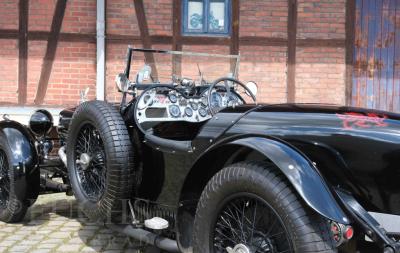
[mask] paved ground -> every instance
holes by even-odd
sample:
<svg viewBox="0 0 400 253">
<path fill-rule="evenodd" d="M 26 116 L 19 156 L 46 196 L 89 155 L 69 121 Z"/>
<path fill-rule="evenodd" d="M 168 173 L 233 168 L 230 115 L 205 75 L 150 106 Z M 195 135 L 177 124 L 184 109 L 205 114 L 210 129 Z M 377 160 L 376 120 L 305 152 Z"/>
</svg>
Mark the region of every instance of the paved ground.
<svg viewBox="0 0 400 253">
<path fill-rule="evenodd" d="M 81 213 L 77 211 L 76 203 L 73 197 L 68 197 L 64 194 L 41 195 L 34 206 L 30 209 L 23 222 L 18 224 L 7 224 L 0 222 L 0 252 L 25 252 L 36 253 L 59 252 L 105 252 L 110 253 L 125 252 L 138 253 L 143 252 L 143 247 L 140 247 L 139 243 L 127 237 L 112 231 L 102 226 L 90 222 Z"/>
</svg>

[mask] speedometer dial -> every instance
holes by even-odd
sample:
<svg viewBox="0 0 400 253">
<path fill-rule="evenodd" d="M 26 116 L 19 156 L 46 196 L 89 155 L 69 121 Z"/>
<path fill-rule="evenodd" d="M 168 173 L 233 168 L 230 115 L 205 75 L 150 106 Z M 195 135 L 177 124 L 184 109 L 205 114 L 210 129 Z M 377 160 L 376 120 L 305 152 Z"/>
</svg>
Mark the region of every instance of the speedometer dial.
<svg viewBox="0 0 400 253">
<path fill-rule="evenodd" d="M 175 105 L 171 105 L 169 108 L 170 115 L 175 118 L 181 117 L 180 116 L 181 112 L 179 106 Z"/>
<path fill-rule="evenodd" d="M 190 107 L 186 107 L 185 110 L 185 112 L 186 116 L 191 117 L 193 116 L 193 111 Z"/>
<path fill-rule="evenodd" d="M 176 103 L 177 101 L 177 96 L 175 94 L 171 94 L 169 95 L 169 99 L 172 103 Z"/>
<path fill-rule="evenodd" d="M 190 105 L 192 109 L 196 111 L 198 108 L 198 104 L 195 102 L 191 102 Z"/>
<path fill-rule="evenodd" d="M 202 117 L 206 117 L 207 116 L 207 112 L 205 108 L 200 108 L 199 111 L 200 116 Z"/>
</svg>

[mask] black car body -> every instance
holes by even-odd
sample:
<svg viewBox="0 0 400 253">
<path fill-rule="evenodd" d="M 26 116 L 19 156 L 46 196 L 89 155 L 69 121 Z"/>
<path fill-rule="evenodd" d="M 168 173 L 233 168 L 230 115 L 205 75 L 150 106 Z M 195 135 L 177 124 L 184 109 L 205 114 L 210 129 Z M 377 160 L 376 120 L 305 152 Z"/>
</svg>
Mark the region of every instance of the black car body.
<svg viewBox="0 0 400 253">
<path fill-rule="evenodd" d="M 334 233 L 332 237 L 340 251 L 349 252 L 362 249 L 366 235 L 374 246 L 373 252 L 400 252 L 399 240 L 400 228 L 385 228 L 378 216 L 388 219 L 394 224 L 398 224 L 400 215 L 400 114 L 343 106 L 306 104 L 245 104 L 239 95 L 233 93 L 242 100 L 231 106 L 227 106 L 208 116 L 195 120 L 190 115 L 173 117 L 168 110 L 174 102 L 169 102 L 161 113 L 154 110 L 145 115 L 152 119 L 166 118 L 149 125 L 140 118 L 140 106 L 147 92 L 155 90 L 157 100 L 147 104 L 147 109 L 162 101 L 170 99 L 171 93 L 178 94 L 180 108 L 191 107 L 191 103 L 201 103 L 201 95 L 211 84 L 198 87 L 191 94 L 185 87 L 156 83 L 144 85 L 129 83 L 133 92 L 125 91 L 122 105 L 113 105 L 120 113 L 135 151 L 135 177 L 127 211 L 133 216 L 133 224 L 110 224 L 112 228 L 167 250 L 187 252 L 192 252 L 196 212 L 202 193 L 212 178 L 225 167 L 236 163 L 269 161 L 273 163 L 305 206 L 328 221 Z M 10 141 L 11 149 L 27 150 L 25 157 L 15 158 L 15 165 L 36 157 L 32 139 L 23 128 L 15 123 L 3 123 L 0 128 Z M 69 129 L 78 109 L 64 109 L 60 114 L 59 135 L 62 143 L 67 142 L 68 133 L 76 129 Z M 168 221 L 168 228 L 159 230 L 150 229 L 143 224 L 154 216 Z M 135 49 L 129 48 L 125 77 L 129 77 L 132 52 L 159 53 L 164 51 Z M 259 251 L 237 244 L 227 252 L 275 252 L 271 243 L 269 250 Z M 20 147 L 11 146 L 12 138 L 20 137 L 25 141 L 17 142 Z M 134 94 L 132 100 L 125 103 L 126 94 Z M 36 162 L 27 163 L 28 172 Z M 135 89 L 143 89 L 142 95 L 137 95 Z M 223 82 L 230 82 L 231 78 L 224 78 Z"/>
</svg>

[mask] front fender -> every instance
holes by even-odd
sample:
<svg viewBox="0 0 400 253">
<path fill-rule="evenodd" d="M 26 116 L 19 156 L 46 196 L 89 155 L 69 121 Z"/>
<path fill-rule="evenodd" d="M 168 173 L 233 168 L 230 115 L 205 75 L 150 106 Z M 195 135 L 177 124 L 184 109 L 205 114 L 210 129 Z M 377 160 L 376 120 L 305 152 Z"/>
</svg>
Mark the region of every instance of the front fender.
<svg viewBox="0 0 400 253">
<path fill-rule="evenodd" d="M 22 169 L 21 173 L 23 174 L 30 173 L 35 167 L 38 161 L 37 153 L 34 144 L 34 137 L 29 132 L 26 127 L 17 122 L 9 120 L 5 120 L 0 122 L 0 131 L 4 134 L 6 138 L 12 153 L 11 161 L 14 168 L 18 168 Z"/>
<path fill-rule="evenodd" d="M 301 154 L 293 148 L 285 144 L 278 141 L 261 137 L 248 137 L 230 142 L 230 144 L 244 146 L 255 150 L 262 154 L 274 163 L 282 172 L 286 176 L 298 193 L 309 206 L 324 217 L 342 224 L 349 224 L 349 220 L 335 199 L 330 189 L 325 181 L 311 162 Z"/>
</svg>

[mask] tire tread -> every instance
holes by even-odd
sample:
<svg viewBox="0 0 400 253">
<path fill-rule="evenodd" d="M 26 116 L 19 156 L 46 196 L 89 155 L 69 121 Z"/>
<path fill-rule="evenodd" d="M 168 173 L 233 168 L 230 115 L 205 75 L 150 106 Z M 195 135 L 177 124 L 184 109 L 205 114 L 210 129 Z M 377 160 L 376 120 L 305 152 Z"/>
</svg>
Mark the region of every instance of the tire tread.
<svg viewBox="0 0 400 253">
<path fill-rule="evenodd" d="M 134 151 L 130 140 L 130 136 L 120 113 L 116 108 L 108 103 L 101 101 L 89 101 L 81 104 L 74 113 L 69 130 L 72 131 L 84 120 L 89 120 L 93 121 L 103 140 L 105 147 L 107 159 L 107 183 L 106 190 L 102 198 L 98 203 L 98 208 L 93 208 L 93 205 L 81 205 L 84 212 L 87 216 L 93 220 L 98 220 L 103 221 L 109 217 L 114 218 L 122 211 L 122 200 L 126 200 L 130 198 L 133 185 L 134 171 Z M 67 143 L 67 149 L 69 158 L 73 152 L 71 143 Z M 70 177 L 73 176 L 73 168 L 68 166 Z M 79 186 L 73 185 L 74 192 L 77 191 Z M 78 197 L 78 201 L 84 202 L 84 199 Z M 72 161 L 67 163 L 74 163 Z"/>
</svg>

